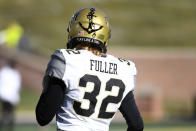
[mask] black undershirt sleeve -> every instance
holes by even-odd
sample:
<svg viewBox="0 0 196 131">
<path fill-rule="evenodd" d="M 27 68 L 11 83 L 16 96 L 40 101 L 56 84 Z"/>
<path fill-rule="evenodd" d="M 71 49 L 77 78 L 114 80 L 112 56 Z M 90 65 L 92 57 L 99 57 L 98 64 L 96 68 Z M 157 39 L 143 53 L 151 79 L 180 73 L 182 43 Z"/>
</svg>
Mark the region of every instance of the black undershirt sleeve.
<svg viewBox="0 0 196 131">
<path fill-rule="evenodd" d="M 63 81 L 57 78 L 46 76 L 45 77 L 45 82 L 44 86 L 46 86 L 40 97 L 40 98 L 36 107 L 36 118 L 38 123 L 42 126 L 46 125 L 52 120 L 55 115 L 57 110 L 62 102 L 63 102 L 65 89 L 66 87 Z"/>
<path fill-rule="evenodd" d="M 143 131 L 144 126 L 143 121 L 136 104 L 135 101 L 134 96 L 132 91 L 130 91 L 123 100 L 119 109 L 125 119 L 128 126 L 128 127 L 127 131 Z"/>
</svg>

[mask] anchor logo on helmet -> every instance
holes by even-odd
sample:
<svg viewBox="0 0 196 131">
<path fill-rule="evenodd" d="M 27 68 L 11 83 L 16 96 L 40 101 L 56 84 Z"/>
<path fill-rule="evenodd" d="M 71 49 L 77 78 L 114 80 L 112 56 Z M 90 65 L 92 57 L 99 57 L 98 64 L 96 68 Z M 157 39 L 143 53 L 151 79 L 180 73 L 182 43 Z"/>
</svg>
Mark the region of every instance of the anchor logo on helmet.
<svg viewBox="0 0 196 131">
<path fill-rule="evenodd" d="M 93 33 L 93 37 L 97 36 L 96 35 L 96 33 L 95 32 L 103 28 L 103 26 L 100 26 L 100 27 L 96 29 L 95 23 L 93 23 L 93 17 L 98 17 L 94 15 L 95 13 L 95 8 L 91 8 L 89 14 L 88 12 L 87 18 L 89 21 L 89 23 L 88 28 L 86 28 L 81 24 L 83 23 L 79 22 L 80 27 L 83 29 L 89 34 Z"/>
</svg>

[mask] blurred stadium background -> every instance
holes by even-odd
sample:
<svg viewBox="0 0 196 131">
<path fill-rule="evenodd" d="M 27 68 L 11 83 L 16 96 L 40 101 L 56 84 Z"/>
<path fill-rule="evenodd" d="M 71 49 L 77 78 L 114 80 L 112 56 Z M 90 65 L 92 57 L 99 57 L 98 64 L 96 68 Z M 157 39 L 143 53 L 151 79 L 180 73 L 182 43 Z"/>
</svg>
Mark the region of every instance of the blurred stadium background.
<svg viewBox="0 0 196 131">
<path fill-rule="evenodd" d="M 96 7 L 102 9 L 109 17 L 112 28 L 112 36 L 109 45 L 109 53 L 119 57 L 129 59 L 135 62 L 138 70 L 137 83 L 137 87 L 135 91 L 136 100 L 145 122 L 145 131 L 196 131 L 196 84 L 195 80 L 196 76 L 196 22 L 196 15 L 195 0 L 104 0 L 28 0 L 0 0 L 0 30 L 4 30 L 9 22 L 16 21 L 24 27 L 25 35 L 28 39 L 28 50 L 16 50 L 10 49 L 0 46 L 0 66 L 7 57 L 14 56 L 18 63 L 18 67 L 22 75 L 23 81 L 23 87 L 21 93 L 21 101 L 16 112 L 16 131 L 29 130 L 43 130 L 36 123 L 34 112 L 41 90 L 42 79 L 48 60 L 55 49 L 66 47 L 67 33 L 66 31 L 69 20 L 74 12 L 83 7 Z M 121 114 L 117 114 L 111 126 L 111 131 L 118 131 L 125 130 L 126 126 Z M 55 130 L 54 122 L 43 129 L 46 130 Z"/>
</svg>

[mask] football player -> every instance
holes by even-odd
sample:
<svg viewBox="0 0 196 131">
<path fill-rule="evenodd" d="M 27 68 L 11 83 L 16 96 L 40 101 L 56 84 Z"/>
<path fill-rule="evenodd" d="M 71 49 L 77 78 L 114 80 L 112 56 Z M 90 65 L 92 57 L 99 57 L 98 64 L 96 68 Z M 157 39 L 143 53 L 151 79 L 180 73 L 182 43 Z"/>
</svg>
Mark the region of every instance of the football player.
<svg viewBox="0 0 196 131">
<path fill-rule="evenodd" d="M 71 19 L 67 30 L 68 32 L 68 38 L 67 49 L 62 49 L 56 50 L 52 56 L 50 61 L 48 64 L 43 81 L 43 90 L 36 108 L 36 118 L 38 123 L 42 126 L 47 125 L 53 118 L 56 114 L 57 131 L 108 131 L 110 123 L 114 117 L 115 113 L 119 110 L 124 117 L 128 126 L 127 131 L 143 131 L 143 121 L 135 102 L 133 92 L 135 86 L 136 68 L 134 63 L 130 61 L 121 59 L 108 54 L 106 54 L 108 41 L 110 37 L 110 27 L 107 16 L 100 10 L 96 8 L 83 8 L 76 12 Z"/>
</svg>

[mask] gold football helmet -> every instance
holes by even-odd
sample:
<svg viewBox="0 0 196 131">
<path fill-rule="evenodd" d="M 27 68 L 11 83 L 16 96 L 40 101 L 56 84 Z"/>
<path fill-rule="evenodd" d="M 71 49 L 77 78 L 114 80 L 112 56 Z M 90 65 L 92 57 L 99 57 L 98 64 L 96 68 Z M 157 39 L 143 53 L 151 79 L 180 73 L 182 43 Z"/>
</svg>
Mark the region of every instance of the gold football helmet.
<svg viewBox="0 0 196 131">
<path fill-rule="evenodd" d="M 108 21 L 108 17 L 100 10 L 96 8 L 83 8 L 79 10 L 78 10 L 72 17 L 69 23 L 68 30 L 67 28 L 68 34 L 68 40 L 67 47 L 68 49 L 72 49 L 79 43 L 86 43 L 93 44 L 93 46 L 95 46 L 99 47 L 102 51 L 104 53 L 108 52 L 107 51 L 107 47 L 108 41 L 110 37 L 111 29 L 110 31 L 110 26 Z"/>
</svg>

